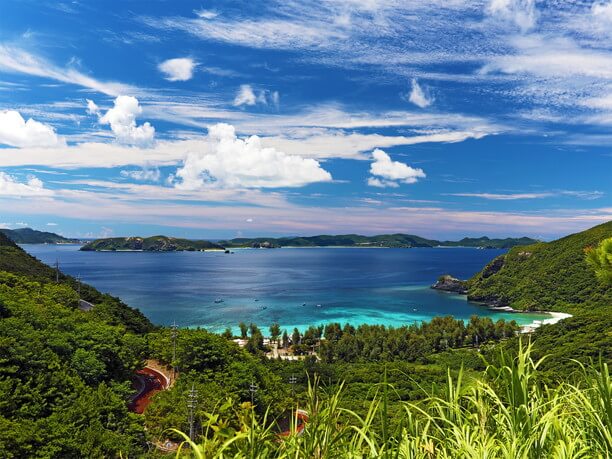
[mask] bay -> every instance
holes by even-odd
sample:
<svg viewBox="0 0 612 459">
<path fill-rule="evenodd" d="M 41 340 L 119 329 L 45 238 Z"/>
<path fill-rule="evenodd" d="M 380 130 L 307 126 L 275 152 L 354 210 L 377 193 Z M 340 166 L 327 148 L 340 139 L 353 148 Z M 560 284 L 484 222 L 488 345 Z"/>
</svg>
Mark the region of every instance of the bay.
<svg viewBox="0 0 612 459">
<path fill-rule="evenodd" d="M 481 305 L 468 302 L 465 296 L 436 291 L 428 288 L 440 275 L 449 273 L 460 278 L 469 278 L 504 250 L 464 248 L 371 249 L 353 248 L 298 248 L 234 250 L 233 254 L 218 252 L 81 252 L 78 245 L 23 245 L 25 250 L 49 265 L 59 262 L 62 271 L 75 276 L 103 291 L 118 297 L 131 306 L 138 308 L 153 322 L 160 325 L 170 325 L 175 321 L 181 327 L 204 327 L 216 332 L 229 326 L 236 330 L 239 322 L 253 322 L 265 329 L 275 321 L 288 330 L 333 322 L 397 326 L 430 320 L 434 317 L 450 315 L 467 321 L 471 315 L 487 316 L 495 320 L 502 318 L 524 324 L 550 317 L 540 313 L 513 313 L 491 310 Z"/>
</svg>

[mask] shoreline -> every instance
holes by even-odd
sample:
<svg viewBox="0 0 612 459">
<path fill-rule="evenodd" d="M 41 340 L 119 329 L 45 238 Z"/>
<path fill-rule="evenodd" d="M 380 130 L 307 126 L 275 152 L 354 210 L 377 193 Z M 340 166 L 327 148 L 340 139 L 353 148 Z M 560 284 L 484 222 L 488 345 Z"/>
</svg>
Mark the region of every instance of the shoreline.
<svg viewBox="0 0 612 459">
<path fill-rule="evenodd" d="M 551 311 L 527 311 L 517 310 L 509 306 L 488 306 L 489 309 L 498 311 L 502 311 L 510 313 L 528 313 L 545 314 L 551 316 L 550 318 L 541 320 L 537 319 L 528 324 L 521 325 L 521 333 L 530 333 L 534 331 L 542 325 L 553 325 L 562 320 L 573 317 L 573 314 Z"/>
</svg>

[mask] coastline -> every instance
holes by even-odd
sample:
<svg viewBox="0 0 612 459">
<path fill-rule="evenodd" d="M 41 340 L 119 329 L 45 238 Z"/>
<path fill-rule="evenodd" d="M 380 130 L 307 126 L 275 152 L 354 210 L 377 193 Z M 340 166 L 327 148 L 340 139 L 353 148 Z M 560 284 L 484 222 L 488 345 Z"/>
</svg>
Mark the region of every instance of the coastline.
<svg viewBox="0 0 612 459">
<path fill-rule="evenodd" d="M 552 317 L 548 319 L 539 320 L 535 320 L 528 324 L 521 326 L 521 333 L 531 333 L 542 325 L 552 325 L 558 323 L 558 322 L 567 318 L 573 317 L 573 315 L 568 313 L 549 311 L 529 311 L 533 313 L 546 314 Z M 489 309 L 494 310 L 507 312 L 512 313 L 524 313 L 528 311 L 526 311 L 517 310 L 509 306 L 488 306 Z"/>
</svg>

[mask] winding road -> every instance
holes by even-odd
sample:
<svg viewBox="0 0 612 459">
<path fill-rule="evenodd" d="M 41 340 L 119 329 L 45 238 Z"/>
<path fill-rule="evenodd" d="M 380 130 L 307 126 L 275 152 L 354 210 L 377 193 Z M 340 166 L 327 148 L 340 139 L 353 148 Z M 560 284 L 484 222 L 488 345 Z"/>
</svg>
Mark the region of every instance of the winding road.
<svg viewBox="0 0 612 459">
<path fill-rule="evenodd" d="M 158 370 L 148 366 L 135 372 L 135 386 L 138 390 L 137 394 L 132 397 L 128 405 L 129 410 L 138 414 L 142 414 L 151 402 L 151 398 L 157 393 L 168 388 L 170 385 L 170 379 L 165 374 Z"/>
</svg>

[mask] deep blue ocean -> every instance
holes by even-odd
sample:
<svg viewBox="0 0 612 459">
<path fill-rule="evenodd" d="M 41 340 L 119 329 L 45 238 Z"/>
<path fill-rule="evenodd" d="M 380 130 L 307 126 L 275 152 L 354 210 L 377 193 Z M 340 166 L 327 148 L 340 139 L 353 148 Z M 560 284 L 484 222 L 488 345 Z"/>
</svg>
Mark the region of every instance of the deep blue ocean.
<svg viewBox="0 0 612 459">
<path fill-rule="evenodd" d="M 121 299 L 131 306 L 138 308 L 154 323 L 168 325 L 174 322 L 183 327 L 204 327 L 218 332 L 229 326 L 235 328 L 240 321 L 253 322 L 266 329 L 272 322 L 277 322 L 284 328 L 304 328 L 333 321 L 357 325 L 363 323 L 399 326 L 446 315 L 467 319 L 474 314 L 499 318 L 513 319 L 523 324 L 547 317 L 541 314 L 517 314 L 490 310 L 483 306 L 467 302 L 465 297 L 436 291 L 428 288 L 440 275 L 448 273 L 460 278 L 468 278 L 503 251 L 465 248 L 379 249 L 324 248 L 241 249 L 229 254 L 218 252 L 81 252 L 76 245 L 23 245 L 28 252 L 50 265 L 59 260 L 61 270 Z"/>
</svg>

